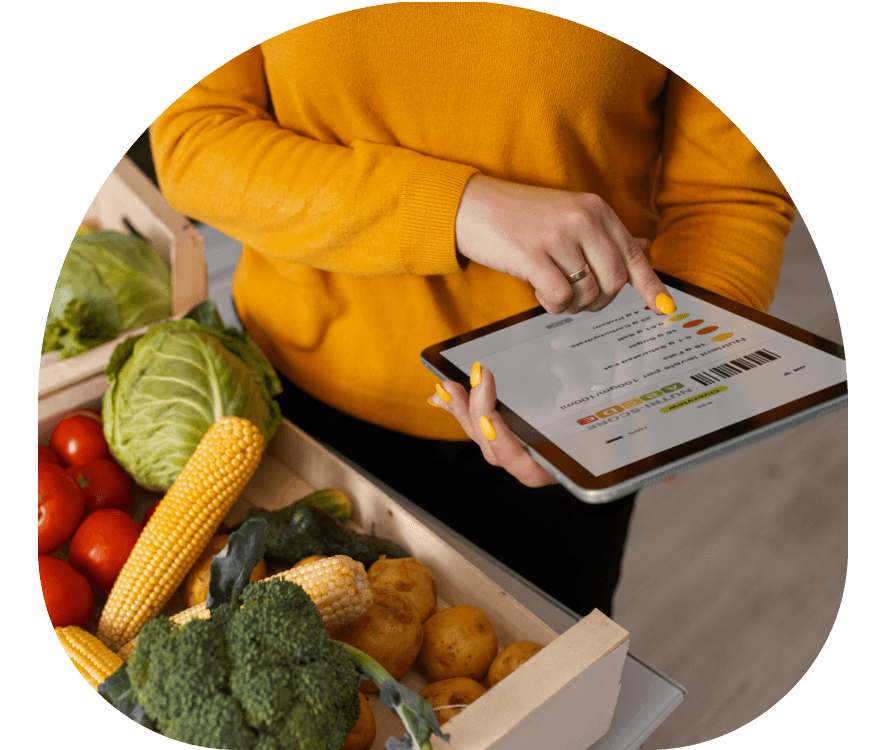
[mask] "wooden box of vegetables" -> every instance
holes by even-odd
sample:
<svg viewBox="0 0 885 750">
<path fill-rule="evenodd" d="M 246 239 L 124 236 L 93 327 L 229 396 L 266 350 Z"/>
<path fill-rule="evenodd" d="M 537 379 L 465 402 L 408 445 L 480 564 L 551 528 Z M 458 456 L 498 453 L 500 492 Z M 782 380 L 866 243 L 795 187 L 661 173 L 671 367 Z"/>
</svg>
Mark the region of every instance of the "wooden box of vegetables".
<svg viewBox="0 0 885 750">
<path fill-rule="evenodd" d="M 149 322 L 183 315 L 209 295 L 202 236 L 188 219 L 172 209 L 152 182 L 128 157 L 124 157 L 105 181 L 85 215 L 81 228 L 64 263 L 51 305 L 40 366 L 38 408 L 40 421 L 58 415 L 72 403 L 84 403 L 100 397 L 108 385 L 102 372 L 116 344 L 127 336 L 143 330 Z"/>
<path fill-rule="evenodd" d="M 559 636 L 441 538 L 432 519 L 407 510 L 412 505 L 284 419 L 274 396 L 281 388 L 274 369 L 244 331 L 225 328 L 212 301 L 203 301 L 175 320 L 154 323 L 114 344 L 97 393 L 84 398 L 72 387 L 57 392 L 62 414 L 40 415 L 38 477 L 38 564 L 46 609 L 65 652 L 99 694 L 136 721 L 168 737 L 192 744 L 236 750 L 325 748 L 329 750 L 537 750 L 585 750 L 609 730 L 629 641 L 627 631 L 596 611 Z M 122 475 L 122 488 L 107 478 Z"/>
<path fill-rule="evenodd" d="M 212 587 L 236 570 L 240 586 L 275 574 L 299 584 L 307 595 L 323 641 L 347 654 L 357 667 L 348 695 L 359 695 L 358 719 L 322 718 L 342 734 L 327 747 L 345 750 L 440 749 L 463 750 L 585 750 L 607 732 L 613 717 L 628 645 L 628 632 L 596 610 L 560 636 L 461 555 L 377 481 L 284 419 L 266 445 L 251 422 L 243 421 L 253 438 L 235 437 L 232 451 L 202 450 L 203 440 L 168 491 L 150 491 L 134 483 L 129 516 L 145 523 L 109 593 L 96 593 L 92 622 L 55 630 L 69 657 L 98 692 L 143 725 L 147 710 L 131 697 L 149 698 L 150 690 L 203 692 L 209 671 L 217 673 L 210 650 L 160 658 L 165 630 L 153 614 L 163 614 L 182 627 L 213 620 Z M 250 676 L 242 699 L 256 701 L 258 718 L 280 701 L 302 702 L 301 691 L 341 677 L 322 666 L 310 682 L 300 682 L 302 666 L 257 666 L 263 657 L 257 653 L 243 662 Z M 253 747 L 256 740 L 236 734 L 214 710 L 205 709 L 188 722 L 177 719 L 163 732 L 157 715 L 145 726 L 191 744 L 241 749 Z M 217 490 L 196 491 L 227 475 L 236 483 L 220 513 L 211 510 Z M 324 573 L 342 562 L 349 567 L 335 585 L 356 613 L 342 612 Z M 287 620 L 264 619 L 262 633 L 246 630 L 249 642 L 272 642 Z M 58 416 L 40 421 L 40 441 L 51 444 Z M 278 728 L 257 729 L 282 742 L 274 747 L 301 748 L 315 745 L 282 740 Z M 433 733 L 426 721 L 409 719 L 412 704 L 439 722 Z M 285 717 L 311 736 L 330 729 Z M 175 674 L 174 684 L 165 682 L 177 659 L 194 674 Z M 386 676 L 359 662 L 366 653 L 390 673 Z M 102 408 L 101 400 L 67 403 L 67 409 Z M 241 545 L 255 543 L 254 529 L 272 529 L 250 553 Z M 145 666 L 157 674 L 132 688 L 131 675 L 144 675 Z M 408 740 L 416 725 L 427 734 L 421 743 Z M 139 596 L 155 613 L 139 619 Z M 238 465 L 249 463 L 249 474 L 240 481 Z M 230 693 L 223 698 L 230 703 L 236 680 L 230 672 Z M 321 698 L 319 714 L 335 713 Z M 276 686 L 295 678 L 291 691 Z M 382 684 L 377 693 L 367 674 Z M 224 416 L 209 432 L 232 419 Z M 408 733 L 402 717 L 413 723 Z"/>
<path fill-rule="evenodd" d="M 433 736 L 430 743 L 436 750 L 537 750 L 541 748 L 585 750 L 608 731 L 619 693 L 620 678 L 628 647 L 628 632 L 596 610 L 563 634 L 558 635 L 407 510 L 369 476 L 336 456 L 293 424 L 284 420 L 268 447 L 256 473 L 225 521 L 233 527 L 253 508 L 283 509 L 317 491 L 328 488 L 343 491 L 353 507 L 346 527 L 399 545 L 431 573 L 435 588 L 435 613 L 453 612 L 449 621 L 422 613 L 426 641 L 400 682 L 419 692 L 436 684 L 440 688 L 424 692 L 433 706 L 454 706 L 436 712 L 449 741 Z M 370 750 L 382 750 L 389 737 L 403 738 L 403 725 L 393 713 L 380 705 L 377 692 L 367 693 L 377 727 Z M 410 590 L 417 576 L 410 572 L 392 573 L 369 566 L 371 585 Z M 479 665 L 467 683 L 449 683 L 446 663 L 455 661 L 450 652 L 460 650 Z M 489 643 L 475 637 L 477 610 L 482 625 L 488 621 L 494 632 L 493 650 L 497 656 L 508 650 L 490 665 L 480 653 Z M 355 634 L 349 627 L 332 634 L 364 647 L 373 641 L 372 632 Z M 447 654 L 436 653 L 426 639 L 433 637 Z M 478 682 L 482 691 L 470 692 L 470 682 Z M 403 648 L 391 641 L 393 650 L 402 653 Z"/>
</svg>

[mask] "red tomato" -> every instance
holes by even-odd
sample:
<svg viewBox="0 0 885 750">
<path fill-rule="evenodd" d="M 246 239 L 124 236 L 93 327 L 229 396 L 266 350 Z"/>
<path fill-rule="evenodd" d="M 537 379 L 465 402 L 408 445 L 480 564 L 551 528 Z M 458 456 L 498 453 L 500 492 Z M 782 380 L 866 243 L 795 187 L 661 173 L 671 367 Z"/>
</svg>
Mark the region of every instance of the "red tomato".
<svg viewBox="0 0 885 750">
<path fill-rule="evenodd" d="M 65 561 L 55 557 L 38 555 L 40 581 L 46 606 L 53 627 L 65 627 L 70 625 L 83 626 L 89 622 L 93 613 L 94 597 L 92 589 L 86 578 Z"/>
<path fill-rule="evenodd" d="M 70 467 L 66 471 L 84 491 L 86 505 L 86 512 L 91 512 L 101 508 L 117 508 L 127 511 L 131 502 L 132 492 L 129 477 L 123 469 L 111 459 L 101 458 L 79 467 Z"/>
<path fill-rule="evenodd" d="M 82 573 L 96 589 L 106 594 L 110 591 L 138 538 L 143 526 L 123 511 L 115 508 L 97 510 L 86 517 L 78 527 L 69 546 L 68 559 L 73 568 Z"/>
<path fill-rule="evenodd" d="M 38 462 L 46 461 L 58 465 L 62 464 L 53 450 L 49 447 L 38 443 Z"/>
<path fill-rule="evenodd" d="M 146 525 L 149 519 L 153 514 L 159 504 L 160 501 L 156 501 L 156 502 L 149 506 L 146 510 L 143 516 L 142 524 Z"/>
<path fill-rule="evenodd" d="M 94 409 L 81 409 L 67 415 L 60 421 L 51 434 L 49 443 L 65 467 L 80 466 L 98 458 L 110 458 L 110 451 L 104 436 L 101 415 Z"/>
<path fill-rule="evenodd" d="M 85 497 L 83 491 L 77 484 L 60 466 L 47 462 L 39 462 L 38 468 L 38 554 L 49 554 L 61 548 L 72 536 L 85 511 Z"/>
</svg>

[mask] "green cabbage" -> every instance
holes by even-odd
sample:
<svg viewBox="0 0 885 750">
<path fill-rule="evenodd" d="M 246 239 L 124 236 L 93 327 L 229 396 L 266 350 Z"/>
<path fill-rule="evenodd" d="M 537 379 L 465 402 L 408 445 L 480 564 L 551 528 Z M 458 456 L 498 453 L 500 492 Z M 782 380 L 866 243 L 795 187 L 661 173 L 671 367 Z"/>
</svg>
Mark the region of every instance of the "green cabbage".
<svg viewBox="0 0 885 750">
<path fill-rule="evenodd" d="M 162 491 L 168 489 L 210 427 L 222 416 L 233 415 L 250 419 L 268 442 L 281 422 L 280 408 L 274 396 L 281 392 L 281 383 L 273 367 L 247 334 L 235 328 L 224 328 L 212 301 L 202 303 L 182 319 L 152 324 L 144 334 L 127 338 L 116 347 L 105 370 L 109 387 L 103 398 L 104 433 L 114 456 L 140 486 Z"/>
<path fill-rule="evenodd" d="M 79 354 L 113 339 L 121 333 L 172 316 L 170 270 L 148 242 L 137 236 L 113 231 L 100 231 L 75 236 L 65 259 L 52 297 L 43 340 L 43 352 L 60 350 L 61 359 Z"/>
</svg>

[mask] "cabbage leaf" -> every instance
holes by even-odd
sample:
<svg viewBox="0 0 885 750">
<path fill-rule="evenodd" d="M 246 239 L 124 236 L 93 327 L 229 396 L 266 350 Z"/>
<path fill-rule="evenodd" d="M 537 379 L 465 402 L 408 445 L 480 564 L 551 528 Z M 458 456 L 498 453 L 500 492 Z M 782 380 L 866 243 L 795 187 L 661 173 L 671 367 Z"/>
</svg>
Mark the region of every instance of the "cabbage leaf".
<svg viewBox="0 0 885 750">
<path fill-rule="evenodd" d="M 116 338 L 120 332 L 115 326 L 111 325 L 101 313 L 91 308 L 89 301 L 84 299 L 70 299 L 61 316 L 48 319 L 44 333 L 42 353 L 60 350 L 59 358 L 63 359 L 81 354 Z"/>
</svg>

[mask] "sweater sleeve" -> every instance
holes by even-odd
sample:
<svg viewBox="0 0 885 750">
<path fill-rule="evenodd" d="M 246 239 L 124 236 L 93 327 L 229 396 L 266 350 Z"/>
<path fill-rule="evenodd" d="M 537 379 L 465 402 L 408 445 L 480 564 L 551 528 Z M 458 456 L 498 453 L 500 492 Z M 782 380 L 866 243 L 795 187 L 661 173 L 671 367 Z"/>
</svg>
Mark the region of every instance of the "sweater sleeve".
<svg viewBox="0 0 885 750">
<path fill-rule="evenodd" d="M 266 256 L 326 270 L 360 275 L 439 274 L 460 271 L 454 240 L 455 217 L 465 183 L 478 169 L 437 159 L 407 149 L 361 141 L 345 144 L 329 143 L 309 138 L 283 127 L 274 118 L 260 47 L 255 47 L 216 70 L 174 102 L 151 126 L 150 134 L 158 181 L 165 196 L 178 211 L 223 231 Z"/>
<path fill-rule="evenodd" d="M 655 268 L 760 310 L 768 310 L 774 298 L 783 258 L 784 241 L 795 217 L 794 204 L 771 168 L 744 135 L 716 106 L 684 81 L 671 73 L 668 83 L 661 169 L 656 201 L 660 218 L 649 256 Z"/>
</svg>

